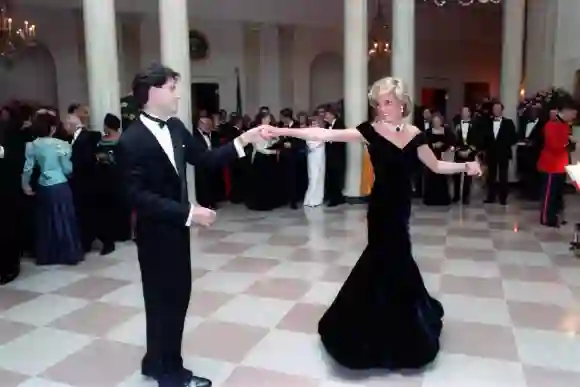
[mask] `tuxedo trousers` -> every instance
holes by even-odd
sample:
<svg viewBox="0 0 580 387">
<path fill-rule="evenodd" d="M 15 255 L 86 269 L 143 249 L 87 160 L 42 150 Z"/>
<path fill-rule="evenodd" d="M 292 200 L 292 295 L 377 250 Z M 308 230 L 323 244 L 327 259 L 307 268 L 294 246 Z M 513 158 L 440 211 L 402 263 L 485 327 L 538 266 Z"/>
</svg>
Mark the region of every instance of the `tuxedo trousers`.
<svg viewBox="0 0 580 387">
<path fill-rule="evenodd" d="M 169 225 L 155 221 L 141 221 L 137 213 L 137 226 L 136 231 L 138 258 L 141 272 L 146 318 L 147 351 L 142 364 L 143 373 L 150 375 L 169 375 L 179 371 L 183 365 L 181 353 L 183 330 L 191 293 L 190 232 L 189 228 Z"/>
</svg>

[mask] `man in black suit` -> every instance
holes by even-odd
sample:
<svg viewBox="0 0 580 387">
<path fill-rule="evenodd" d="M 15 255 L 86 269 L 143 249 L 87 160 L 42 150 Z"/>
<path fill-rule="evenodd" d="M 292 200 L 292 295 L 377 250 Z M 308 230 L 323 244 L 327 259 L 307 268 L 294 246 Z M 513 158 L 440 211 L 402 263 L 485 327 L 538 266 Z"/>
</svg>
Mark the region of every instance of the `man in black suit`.
<svg viewBox="0 0 580 387">
<path fill-rule="evenodd" d="M 468 106 L 464 106 L 461 111 L 460 118 L 457 122 L 455 130 L 456 137 L 455 162 L 470 162 L 476 159 L 478 144 L 478 134 L 471 115 L 471 111 Z M 454 192 L 453 203 L 462 200 L 463 204 L 469 204 L 470 200 L 472 181 L 472 177 L 466 174 L 463 175 L 457 174 L 453 176 L 454 184 Z"/>
<path fill-rule="evenodd" d="M 212 167 L 210 168 L 199 166 L 195 168 L 195 179 L 196 201 L 202 206 L 213 210 L 217 209 L 216 193 L 214 192 L 216 184 L 216 176 L 219 171 L 220 170 Z M 212 120 L 208 117 L 200 117 L 198 120 L 196 129 L 193 130 L 193 136 L 199 143 L 203 145 L 205 150 L 210 150 L 215 146 L 215 142 L 212 141 Z"/>
<path fill-rule="evenodd" d="M 329 207 L 339 206 L 345 202 L 343 191 L 345 182 L 346 168 L 346 144 L 342 142 L 329 142 L 325 144 L 325 196 Z M 329 104 L 324 107 L 325 115 L 324 119 L 327 125 L 327 130 L 340 130 L 345 129 L 345 123 L 339 116 L 337 109 L 334 105 Z"/>
<path fill-rule="evenodd" d="M 304 197 L 307 186 L 307 177 L 306 154 L 307 149 L 305 140 L 288 137 L 284 137 L 276 144 L 272 147 L 280 150 L 280 159 L 283 169 L 283 180 L 285 183 L 285 191 L 289 205 L 293 209 L 298 209 L 298 204 Z M 285 108 L 280 111 L 280 121 L 281 126 L 291 128 L 298 128 L 299 124 L 294 119 L 293 114 L 293 110 L 289 108 Z"/>
<path fill-rule="evenodd" d="M 79 225 L 83 247 L 85 252 L 89 252 L 94 241 L 98 237 L 97 232 L 98 216 L 95 212 L 97 208 L 97 195 L 99 191 L 97 173 L 97 159 L 96 157 L 98 144 L 101 139 L 101 132 L 91 131 L 81 124 L 77 124 L 72 131 L 72 151 L 71 160 L 73 167 L 73 172 L 70 180 L 70 184 L 73 195 L 76 213 Z M 114 241 L 100 240 L 104 243 L 101 252 L 104 255 L 114 250 Z"/>
<path fill-rule="evenodd" d="M 177 111 L 179 97 L 175 88 L 180 74 L 162 65 L 153 65 L 135 76 L 132 87 L 135 100 L 142 111 L 139 117 L 122 136 L 119 145 L 119 159 L 130 201 L 136 210 L 136 242 L 141 273 L 146 314 L 147 334 L 147 352 L 142 362 L 142 374 L 157 380 L 160 387 L 211 387 L 211 380 L 195 376 L 183 366 L 181 352 L 183 329 L 191 293 L 190 228 L 193 224 L 208 226 L 212 224 L 216 215 L 212 210 L 189 203 L 186 176 L 186 165 L 219 167 L 245 155 L 244 145 L 261 140 L 259 128 L 244 133 L 228 144 L 210 151 L 191 134 L 182 121 L 174 117 Z"/>
<path fill-rule="evenodd" d="M 514 123 L 511 119 L 503 117 L 503 105 L 499 102 L 494 102 L 492 108 L 492 118 L 483 122 L 483 149 L 485 156 L 485 160 L 488 170 L 486 182 L 487 186 L 487 194 L 486 203 L 494 203 L 499 196 L 499 203 L 503 205 L 507 204 L 508 188 L 508 173 L 510 160 L 512 159 L 512 147 L 517 143 L 517 135 Z"/>
<path fill-rule="evenodd" d="M 532 106 L 523 115 L 518 128 L 518 144 L 516 157 L 517 163 L 517 169 L 520 180 L 520 185 L 522 197 L 531 200 L 538 200 L 540 193 L 539 188 L 541 184 L 540 174 L 537 169 L 536 165 L 538 160 L 541 148 L 541 133 L 544 123 L 539 118 L 540 106 Z"/>
</svg>

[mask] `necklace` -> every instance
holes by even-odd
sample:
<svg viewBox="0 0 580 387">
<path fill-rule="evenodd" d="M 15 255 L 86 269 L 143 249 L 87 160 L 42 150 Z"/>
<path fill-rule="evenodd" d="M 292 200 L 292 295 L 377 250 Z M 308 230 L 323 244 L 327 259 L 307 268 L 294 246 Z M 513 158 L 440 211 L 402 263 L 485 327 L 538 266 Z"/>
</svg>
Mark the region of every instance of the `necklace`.
<svg viewBox="0 0 580 387">
<path fill-rule="evenodd" d="M 402 125 L 393 126 L 393 124 L 392 122 L 388 122 L 384 120 L 377 120 L 376 119 L 375 124 L 386 126 L 387 129 L 391 131 L 397 132 L 397 133 L 401 132 L 402 128 Z"/>
</svg>

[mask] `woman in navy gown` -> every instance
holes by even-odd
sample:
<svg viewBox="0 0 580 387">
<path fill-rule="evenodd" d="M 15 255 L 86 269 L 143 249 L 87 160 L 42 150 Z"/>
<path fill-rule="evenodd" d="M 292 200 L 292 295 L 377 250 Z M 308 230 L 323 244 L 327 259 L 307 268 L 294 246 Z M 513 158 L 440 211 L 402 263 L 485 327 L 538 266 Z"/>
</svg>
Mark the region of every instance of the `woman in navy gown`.
<svg viewBox="0 0 580 387">
<path fill-rule="evenodd" d="M 367 211 L 368 244 L 334 301 L 319 322 L 318 331 L 326 350 L 339 364 L 352 369 L 384 368 L 392 370 L 421 368 L 434 360 L 439 352 L 439 339 L 442 328 L 443 308 L 440 302 L 431 297 L 426 289 L 418 267 L 413 258 L 409 230 L 412 191 L 410 181 L 417 156 L 431 171 L 441 174 L 467 173 L 471 175 L 480 175 L 480 168 L 478 162 L 462 163 L 446 162 L 437 159 L 428 145 L 425 134 L 414 126 L 404 123 L 403 119 L 410 114 L 412 103 L 401 79 L 388 77 L 377 81 L 371 88 L 368 99 L 377 112 L 375 122 L 364 122 L 355 128 L 336 131 L 330 131 L 320 128 L 290 129 L 262 127 L 267 136 L 291 136 L 313 141 L 366 142 L 375 173 L 375 179 Z"/>
</svg>

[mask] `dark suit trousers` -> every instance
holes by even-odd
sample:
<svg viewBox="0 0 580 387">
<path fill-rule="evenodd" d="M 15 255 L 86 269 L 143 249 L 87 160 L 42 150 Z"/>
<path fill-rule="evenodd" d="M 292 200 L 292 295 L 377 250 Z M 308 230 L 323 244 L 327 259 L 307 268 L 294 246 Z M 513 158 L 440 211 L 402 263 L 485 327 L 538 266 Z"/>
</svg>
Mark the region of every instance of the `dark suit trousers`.
<svg viewBox="0 0 580 387">
<path fill-rule="evenodd" d="M 188 228 L 173 228 L 151 222 L 147 225 L 142 222 L 137 225 L 137 246 L 141 273 L 146 315 L 146 321 L 147 351 L 142 363 L 142 370 L 144 374 L 159 376 L 173 374 L 179 371 L 183 366 L 181 354 L 182 340 L 184 325 L 190 298 L 191 287 L 190 240 Z"/>
<path fill-rule="evenodd" d="M 505 158 L 499 158 L 489 157 L 487 160 L 488 173 L 486 181 L 487 187 L 487 199 L 491 201 L 499 198 L 500 202 L 504 202 L 507 200 L 508 192 L 508 177 L 509 159 Z"/>
<path fill-rule="evenodd" d="M 554 226 L 559 225 L 559 216 L 563 210 L 564 206 L 563 195 L 566 179 L 566 173 L 542 173 L 542 204 L 541 223 L 547 225 Z"/>
</svg>

